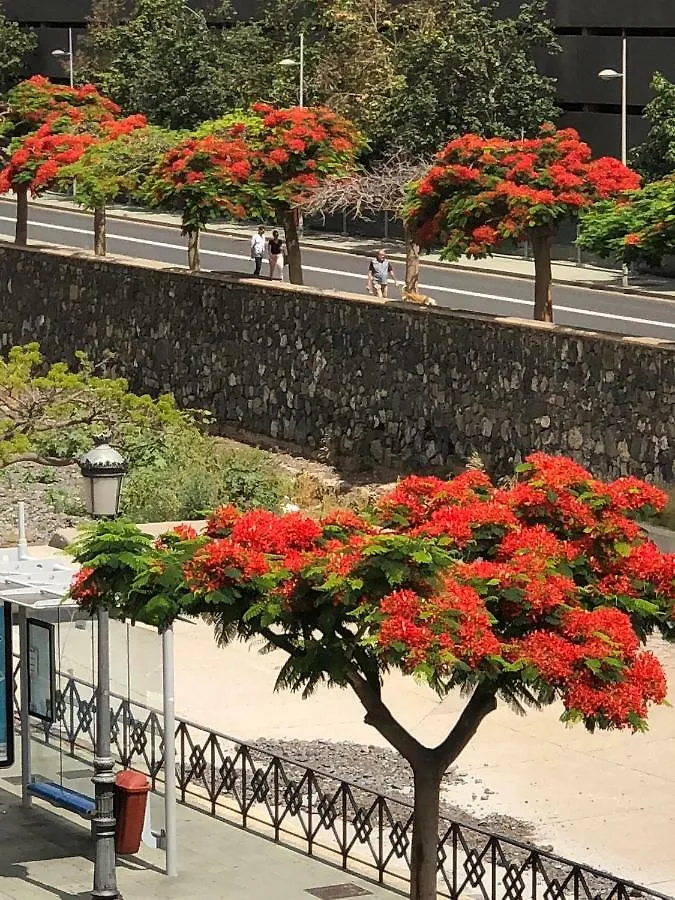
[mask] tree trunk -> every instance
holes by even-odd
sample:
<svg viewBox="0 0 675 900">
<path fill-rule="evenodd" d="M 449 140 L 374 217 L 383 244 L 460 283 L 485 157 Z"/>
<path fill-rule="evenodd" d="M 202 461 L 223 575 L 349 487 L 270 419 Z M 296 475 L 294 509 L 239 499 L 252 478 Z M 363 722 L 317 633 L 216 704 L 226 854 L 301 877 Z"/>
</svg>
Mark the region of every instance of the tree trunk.
<svg viewBox="0 0 675 900">
<path fill-rule="evenodd" d="M 188 261 L 190 272 L 196 272 L 200 271 L 200 229 L 196 229 L 188 232 Z"/>
<path fill-rule="evenodd" d="M 418 288 L 420 264 L 420 246 L 413 241 L 410 231 L 406 226 L 405 231 L 406 263 L 405 272 L 405 288 L 407 293 L 412 294 L 418 293 Z"/>
<path fill-rule="evenodd" d="M 290 209 L 282 211 L 282 218 L 285 236 L 285 241 L 288 258 L 289 279 L 291 283 L 301 285 L 303 284 L 303 278 L 300 243 L 298 230 L 299 214 L 297 209 Z"/>
<path fill-rule="evenodd" d="M 16 189 L 16 217 L 15 244 L 26 247 L 28 238 L 28 185 L 19 185 Z"/>
<path fill-rule="evenodd" d="M 437 888 L 440 791 L 442 774 L 435 769 L 426 758 L 413 766 L 415 792 L 413 830 L 411 853 L 411 877 L 410 900 L 436 900 Z"/>
<path fill-rule="evenodd" d="M 551 289 L 552 280 L 551 259 L 551 252 L 552 232 L 546 228 L 533 228 L 530 232 L 530 239 L 532 243 L 535 267 L 535 295 L 534 320 L 548 322 L 553 322 L 552 294 Z"/>
<path fill-rule="evenodd" d="M 94 208 L 94 252 L 96 256 L 105 256 L 107 248 L 106 245 L 106 208 L 103 206 Z"/>
<path fill-rule="evenodd" d="M 415 792 L 414 815 L 411 854 L 411 881 L 410 900 L 437 900 L 438 841 L 440 786 L 442 776 L 471 740 L 484 718 L 496 708 L 496 686 L 489 684 L 479 684 L 446 738 L 435 748 L 424 747 L 396 720 L 382 701 L 379 688 L 350 666 L 345 676 L 366 711 L 364 722 L 373 727 L 407 760 L 413 772 Z M 285 650 L 273 637 L 269 640 Z"/>
</svg>

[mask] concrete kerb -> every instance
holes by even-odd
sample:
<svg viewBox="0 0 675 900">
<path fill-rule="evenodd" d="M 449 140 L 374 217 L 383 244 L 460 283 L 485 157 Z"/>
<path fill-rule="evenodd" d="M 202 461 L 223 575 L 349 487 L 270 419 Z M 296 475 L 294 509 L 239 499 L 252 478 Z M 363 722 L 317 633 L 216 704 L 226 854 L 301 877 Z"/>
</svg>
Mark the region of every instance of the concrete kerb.
<svg viewBox="0 0 675 900">
<path fill-rule="evenodd" d="M 644 297 L 675 303 L 675 289 L 671 292 L 652 291 L 647 289 L 580 279 L 561 280 L 553 277 L 554 284 L 591 290 L 600 290 L 613 293 Z M 460 263 L 431 259 L 423 259 L 423 265 L 427 267 L 500 277 L 533 281 L 535 275 L 490 267 L 477 267 Z M 153 226 L 180 224 L 171 220 L 159 221 L 141 213 L 112 208 L 107 210 L 107 218 L 112 219 L 126 220 Z M 302 243 L 305 247 L 330 253 L 357 256 L 364 258 L 371 254 L 358 249 L 347 247 L 329 247 L 320 239 L 304 238 Z M 60 209 L 82 215 L 89 214 L 73 205 L 60 202 L 51 202 L 44 199 L 31 202 L 34 206 L 51 209 Z M 242 226 L 215 225 L 207 230 L 211 233 L 220 234 L 244 241 L 247 237 L 242 234 Z M 389 252 L 391 260 L 405 263 L 405 253 Z M 381 243 L 368 238 L 364 240 L 373 244 L 373 249 Z M 611 273 L 615 270 L 601 270 Z"/>
</svg>

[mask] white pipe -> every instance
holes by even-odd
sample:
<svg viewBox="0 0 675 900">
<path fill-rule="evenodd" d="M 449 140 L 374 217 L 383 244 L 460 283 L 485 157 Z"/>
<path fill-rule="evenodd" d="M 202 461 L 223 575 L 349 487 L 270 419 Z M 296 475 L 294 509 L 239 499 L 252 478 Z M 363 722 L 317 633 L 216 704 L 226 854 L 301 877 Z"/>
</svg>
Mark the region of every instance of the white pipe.
<svg viewBox="0 0 675 900">
<path fill-rule="evenodd" d="M 25 503 L 22 501 L 18 501 L 18 533 L 17 554 L 19 560 L 27 560 L 29 557 L 28 550 L 28 546 L 26 538 L 25 517 Z"/>
<path fill-rule="evenodd" d="M 162 634 L 163 682 L 164 751 L 165 797 L 165 830 L 166 834 L 165 865 L 166 876 L 173 877 L 177 875 L 177 850 L 176 817 L 177 799 L 175 753 L 175 689 L 174 666 L 174 636 L 173 627 L 169 626 Z"/>
<path fill-rule="evenodd" d="M 28 688 L 29 676 L 29 657 L 27 623 L 27 614 L 25 606 L 19 606 L 18 611 L 19 644 L 20 662 L 20 712 L 21 734 L 21 781 L 22 807 L 27 809 L 32 807 L 32 799 L 26 788 L 31 783 L 31 756 L 29 706 L 29 692 Z M 7 727 L 12 727 L 10 722 Z"/>
</svg>

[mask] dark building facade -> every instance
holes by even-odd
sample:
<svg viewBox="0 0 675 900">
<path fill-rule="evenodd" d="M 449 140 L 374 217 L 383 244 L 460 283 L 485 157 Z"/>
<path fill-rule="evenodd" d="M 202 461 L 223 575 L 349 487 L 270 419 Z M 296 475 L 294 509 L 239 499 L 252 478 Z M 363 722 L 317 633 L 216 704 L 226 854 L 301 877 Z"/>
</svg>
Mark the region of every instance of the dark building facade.
<svg viewBox="0 0 675 900">
<path fill-rule="evenodd" d="M 559 103 L 563 111 L 563 124 L 576 127 L 597 153 L 618 155 L 620 140 L 620 108 L 621 84 L 619 80 L 603 82 L 596 75 L 601 68 L 621 68 L 621 41 L 624 30 L 628 40 L 628 137 L 630 146 L 640 142 L 646 129 L 641 113 L 650 96 L 649 83 L 653 72 L 658 70 L 671 80 L 675 80 L 675 0 L 549 0 L 549 8 L 563 52 L 543 63 L 547 73 L 557 79 Z M 53 77 L 63 77 L 63 68 L 50 52 L 56 48 L 67 49 L 69 27 L 73 28 L 75 41 L 83 29 L 91 4 L 90 0 L 3 0 L 7 17 L 38 30 L 39 46 L 33 62 L 34 70 Z M 265 0 L 235 0 L 235 7 L 242 17 L 253 16 Z M 501 0 L 505 14 L 514 12 L 522 0 Z M 199 0 L 190 0 L 190 6 L 199 7 Z"/>
</svg>

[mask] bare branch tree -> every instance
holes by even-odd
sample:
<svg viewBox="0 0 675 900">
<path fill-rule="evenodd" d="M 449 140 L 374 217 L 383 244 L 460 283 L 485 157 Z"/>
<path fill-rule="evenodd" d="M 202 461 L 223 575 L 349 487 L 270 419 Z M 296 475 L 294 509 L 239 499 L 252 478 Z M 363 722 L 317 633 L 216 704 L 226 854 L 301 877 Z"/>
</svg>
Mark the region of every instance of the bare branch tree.
<svg viewBox="0 0 675 900">
<path fill-rule="evenodd" d="M 402 149 L 391 156 L 378 162 L 370 169 L 344 179 L 328 179 L 321 183 L 303 203 L 301 209 L 305 215 L 348 213 L 354 218 L 366 219 L 374 214 L 385 212 L 404 224 L 406 252 L 405 299 L 420 302 L 426 301 L 418 292 L 420 248 L 412 239 L 404 222 L 402 212 L 406 189 L 409 183 L 420 178 L 429 166 L 426 160 L 413 160 Z"/>
</svg>

